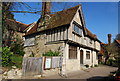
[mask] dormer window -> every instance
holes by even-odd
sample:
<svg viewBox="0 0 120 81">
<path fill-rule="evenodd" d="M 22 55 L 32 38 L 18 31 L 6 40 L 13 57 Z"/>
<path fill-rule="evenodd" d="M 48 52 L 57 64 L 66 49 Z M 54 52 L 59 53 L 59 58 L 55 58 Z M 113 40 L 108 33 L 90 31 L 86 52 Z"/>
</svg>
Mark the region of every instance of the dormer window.
<svg viewBox="0 0 120 81">
<path fill-rule="evenodd" d="M 78 35 L 82 36 L 82 29 L 80 25 L 74 22 L 73 25 L 73 29 L 74 31 L 73 32 Z"/>
</svg>

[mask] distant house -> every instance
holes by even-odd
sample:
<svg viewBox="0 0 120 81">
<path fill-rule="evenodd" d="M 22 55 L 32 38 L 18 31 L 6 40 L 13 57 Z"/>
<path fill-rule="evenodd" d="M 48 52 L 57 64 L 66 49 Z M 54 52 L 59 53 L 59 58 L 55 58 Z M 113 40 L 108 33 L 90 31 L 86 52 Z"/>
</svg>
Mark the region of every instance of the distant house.
<svg viewBox="0 0 120 81">
<path fill-rule="evenodd" d="M 101 44 L 101 48 L 99 53 L 98 54 L 98 63 L 104 63 L 105 59 L 104 55 L 106 51 L 105 48 L 108 44 L 102 43 Z"/>
<path fill-rule="evenodd" d="M 120 47 L 120 41 L 119 40 L 115 40 L 114 42 L 119 49 Z"/>
<path fill-rule="evenodd" d="M 82 11 L 81 5 L 79 5 L 62 11 L 60 11 L 54 14 L 49 14 L 48 18 L 46 18 L 47 20 L 46 24 L 43 24 L 46 22 L 41 22 L 41 17 L 38 21 L 25 35 L 25 44 L 24 42 L 25 49 L 24 49 L 26 53 L 24 56 L 25 57 L 29 57 L 32 53 L 35 54 L 35 57 L 41 57 L 43 53 L 47 52 L 50 50 L 56 51 L 60 49 L 59 48 L 61 49 L 61 54 L 63 54 L 63 66 L 65 66 L 66 70 L 69 71 L 78 70 L 84 65 L 86 65 L 93 66 L 98 64 L 98 53 L 100 50 L 100 41 L 95 34 L 93 34 L 86 28 L 85 23 L 84 17 Z"/>
<path fill-rule="evenodd" d="M 28 25 L 14 20 L 12 19 L 5 19 L 5 25 L 7 28 L 8 29 L 4 30 L 3 34 L 4 32 L 3 37 L 3 41 L 2 39 L 3 43 L 3 46 L 7 46 L 6 45 L 8 46 L 13 42 L 17 40 L 14 38 L 19 37 L 22 41 L 23 37 L 23 34 L 24 36 L 26 32 L 25 29 L 26 29 Z"/>
</svg>

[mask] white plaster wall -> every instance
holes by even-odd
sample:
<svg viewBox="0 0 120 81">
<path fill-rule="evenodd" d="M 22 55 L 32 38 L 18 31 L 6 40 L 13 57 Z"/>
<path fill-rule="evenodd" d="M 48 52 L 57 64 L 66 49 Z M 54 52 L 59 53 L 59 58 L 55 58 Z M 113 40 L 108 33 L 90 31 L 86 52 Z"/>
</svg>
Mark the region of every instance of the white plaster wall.
<svg viewBox="0 0 120 81">
<path fill-rule="evenodd" d="M 67 72 L 71 71 L 80 70 L 80 54 L 79 47 L 77 47 L 77 59 L 69 59 L 69 44 L 66 44 L 65 50 L 68 50 L 66 51 L 65 52 L 65 56 L 63 56 L 67 58 L 65 59 L 66 65 L 65 63 L 66 66 L 66 70 Z"/>
<path fill-rule="evenodd" d="M 83 65 L 89 64 L 87 65 L 91 66 L 92 64 L 92 54 L 91 50 L 82 48 L 79 49 L 82 50 L 83 50 Z M 90 59 L 86 59 L 86 51 L 90 51 Z"/>
<path fill-rule="evenodd" d="M 68 37 L 69 40 L 73 40 L 77 42 L 80 42 L 80 36 L 79 38 L 76 34 L 75 37 L 77 39 L 74 39 L 74 34 L 72 33 L 73 29 L 73 22 L 75 21 L 80 25 L 82 26 L 79 14 L 78 10 L 81 8 L 79 6 L 79 9 L 77 10 L 75 15 L 73 19 L 70 24 L 70 26 L 68 30 L 68 34 L 69 32 Z"/>
<path fill-rule="evenodd" d="M 97 50 L 100 50 L 100 43 L 97 41 L 95 41 L 95 46 Z"/>
</svg>

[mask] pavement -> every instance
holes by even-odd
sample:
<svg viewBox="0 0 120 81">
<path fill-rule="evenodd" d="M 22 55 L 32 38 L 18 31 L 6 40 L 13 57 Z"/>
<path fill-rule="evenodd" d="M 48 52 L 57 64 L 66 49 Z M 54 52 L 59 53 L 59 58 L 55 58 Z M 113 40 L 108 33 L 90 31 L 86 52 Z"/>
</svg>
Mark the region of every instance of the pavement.
<svg viewBox="0 0 120 81">
<path fill-rule="evenodd" d="M 101 77 L 107 77 L 110 73 L 111 72 L 118 70 L 117 69 L 117 67 L 106 66 L 104 65 L 100 65 L 99 67 L 89 68 L 90 69 L 76 71 L 67 73 L 67 76 L 63 77 L 65 76 L 62 77 L 58 74 L 52 75 L 50 77 L 50 75 L 42 78 L 45 79 L 84 79 L 97 78 L 99 79 Z"/>
<path fill-rule="evenodd" d="M 63 80 L 61 81 L 66 80 L 64 81 L 68 80 L 72 80 L 85 81 L 110 81 L 112 80 L 108 80 L 108 76 L 110 73 L 111 72 L 118 70 L 117 69 L 117 67 L 106 66 L 104 65 L 100 65 L 100 66 L 92 68 L 91 68 L 84 70 L 75 71 L 67 73 L 67 76 L 61 76 L 57 73 L 53 74 L 55 73 L 52 73 L 42 77 L 43 78 L 37 79 L 31 79 L 33 80 L 29 79 L 15 80 L 16 79 L 8 80 L 2 80 L 5 81 L 33 81 L 48 80 L 53 80 L 51 81 L 55 80 L 56 81 L 56 80 L 60 81 Z"/>
</svg>

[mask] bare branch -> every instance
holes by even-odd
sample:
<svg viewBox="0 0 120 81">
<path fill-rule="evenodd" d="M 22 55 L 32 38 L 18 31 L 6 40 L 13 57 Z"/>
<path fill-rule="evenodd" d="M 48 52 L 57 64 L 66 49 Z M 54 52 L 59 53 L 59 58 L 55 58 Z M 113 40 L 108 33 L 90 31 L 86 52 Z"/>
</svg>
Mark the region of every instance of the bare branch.
<svg viewBox="0 0 120 81">
<path fill-rule="evenodd" d="M 32 12 L 28 11 L 11 11 L 9 12 L 20 13 L 36 13 L 34 14 L 38 13 L 41 13 L 41 11 Z"/>
</svg>

